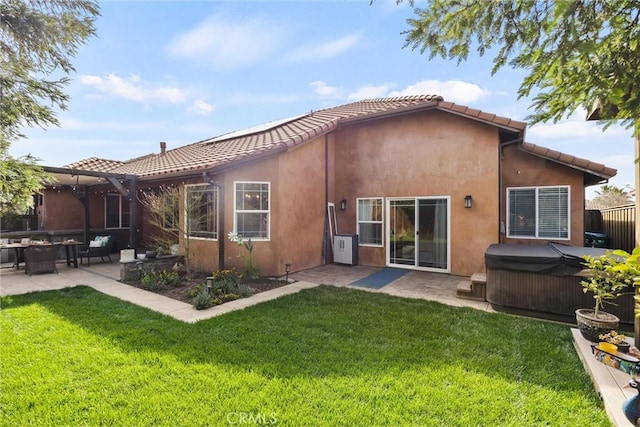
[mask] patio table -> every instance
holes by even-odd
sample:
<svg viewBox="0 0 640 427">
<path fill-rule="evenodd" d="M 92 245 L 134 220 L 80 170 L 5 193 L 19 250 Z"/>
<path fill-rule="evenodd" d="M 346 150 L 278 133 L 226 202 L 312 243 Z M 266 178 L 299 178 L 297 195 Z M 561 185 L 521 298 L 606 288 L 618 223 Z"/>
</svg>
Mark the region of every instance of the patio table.
<svg viewBox="0 0 640 427">
<path fill-rule="evenodd" d="M 6 243 L 0 245 L 0 249 L 13 249 L 15 253 L 15 259 L 13 267 L 19 269 L 20 260 L 24 260 L 24 250 L 28 245 L 20 243 Z"/>
<path fill-rule="evenodd" d="M 66 266 L 71 266 L 74 268 L 78 268 L 78 247 L 84 245 L 84 243 L 71 240 L 59 242 L 65 249 Z M 21 259 L 24 263 L 24 250 L 31 245 L 38 245 L 33 243 L 9 243 L 0 245 L 0 249 L 13 249 L 15 252 L 15 261 L 13 266 L 18 270 L 20 266 Z"/>
<path fill-rule="evenodd" d="M 61 242 L 61 244 L 65 249 L 66 260 L 67 266 L 71 266 L 72 263 L 74 268 L 78 268 L 78 247 L 84 245 L 84 242 L 79 242 L 71 240 Z"/>
</svg>

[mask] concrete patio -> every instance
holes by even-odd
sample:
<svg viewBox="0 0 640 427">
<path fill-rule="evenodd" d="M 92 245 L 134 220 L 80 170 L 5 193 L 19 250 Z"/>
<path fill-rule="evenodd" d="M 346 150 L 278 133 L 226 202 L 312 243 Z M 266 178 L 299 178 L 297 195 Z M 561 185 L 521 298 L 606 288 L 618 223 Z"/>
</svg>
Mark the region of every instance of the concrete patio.
<svg viewBox="0 0 640 427">
<path fill-rule="evenodd" d="M 90 266 L 80 265 L 78 269 L 69 267 L 64 263 L 58 263 L 58 274 L 41 274 L 30 276 L 25 274 L 23 268 L 17 270 L 6 263 L 0 270 L 0 296 L 21 294 L 40 291 L 54 290 L 81 285 L 90 286 L 98 291 L 190 323 L 206 319 L 295 292 L 323 284 L 344 287 L 379 270 L 377 267 L 359 266 L 348 267 L 332 264 L 290 274 L 289 278 L 292 284 L 204 310 L 195 310 L 192 305 L 125 284 L 119 282 L 120 276 L 120 264 L 117 259 L 112 263 L 95 262 Z M 378 292 L 403 297 L 431 300 L 454 306 L 461 306 L 471 307 L 486 311 L 493 311 L 489 303 L 479 301 L 460 299 L 455 296 L 457 283 L 464 278 L 442 274 L 425 272 L 412 271 L 380 289 L 373 289 L 351 286 L 356 289 L 372 292 Z"/>
<path fill-rule="evenodd" d="M 58 264 L 58 274 L 26 275 L 23 269 L 17 270 L 6 264 L 0 270 L 0 296 L 18 295 L 26 293 L 53 290 L 82 285 L 89 286 L 100 292 L 161 313 L 181 321 L 192 323 L 207 319 L 296 292 L 323 284 L 381 293 L 403 297 L 430 300 L 457 307 L 470 307 L 489 312 L 493 312 L 490 303 L 456 298 L 456 285 L 465 278 L 443 274 L 418 271 L 411 271 L 380 289 L 372 289 L 349 285 L 381 269 L 376 267 L 362 266 L 345 266 L 332 264 L 290 274 L 289 278 L 295 283 L 205 310 L 196 310 L 189 304 L 175 300 L 119 282 L 120 274 L 119 260 L 112 263 L 95 263 L 90 266 L 69 267 L 64 263 Z M 572 330 L 576 350 L 604 403 L 605 408 L 613 424 L 617 426 L 631 426 L 622 412 L 622 402 L 637 392 L 626 385 L 630 379 L 627 374 L 604 365 L 594 359 L 588 342 L 582 338 L 579 331 Z"/>
</svg>

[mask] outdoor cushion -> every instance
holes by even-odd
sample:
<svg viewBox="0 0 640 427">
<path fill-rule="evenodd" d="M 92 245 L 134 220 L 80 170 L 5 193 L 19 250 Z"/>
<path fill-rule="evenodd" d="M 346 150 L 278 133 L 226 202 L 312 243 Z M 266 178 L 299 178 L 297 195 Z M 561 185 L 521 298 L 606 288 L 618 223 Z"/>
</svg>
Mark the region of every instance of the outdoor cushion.
<svg viewBox="0 0 640 427">
<path fill-rule="evenodd" d="M 109 262 L 112 262 L 110 256 L 111 251 L 112 247 L 112 237 L 108 235 L 106 236 L 97 236 L 89 242 L 89 246 L 84 250 L 78 252 L 80 259 L 82 265 L 83 261 L 83 258 L 87 258 L 88 265 L 90 265 L 90 258 L 100 256 L 103 261 L 105 256 L 109 258 Z"/>
</svg>

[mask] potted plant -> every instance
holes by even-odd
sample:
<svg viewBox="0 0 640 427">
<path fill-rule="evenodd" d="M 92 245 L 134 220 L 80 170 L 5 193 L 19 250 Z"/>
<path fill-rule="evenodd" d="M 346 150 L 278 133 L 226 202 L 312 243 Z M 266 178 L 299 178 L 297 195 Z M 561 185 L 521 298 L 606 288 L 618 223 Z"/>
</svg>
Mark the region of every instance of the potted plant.
<svg viewBox="0 0 640 427">
<path fill-rule="evenodd" d="M 624 251 L 607 252 L 603 255 L 596 257 L 587 255 L 583 257 L 585 260 L 584 265 L 589 271 L 589 275 L 580 282 L 585 293 L 592 292 L 595 303 L 594 308 L 590 309 L 585 308 L 576 310 L 576 322 L 584 338 L 593 342 L 598 342 L 600 336 L 618 328 L 619 324 L 619 317 L 604 311 L 604 303 L 610 303 L 628 290 L 634 282 L 635 270 L 626 263 L 628 257 Z"/>
<path fill-rule="evenodd" d="M 611 331 L 605 334 L 600 334 L 599 337 L 600 341 L 609 343 L 613 344 L 617 346 L 618 351 L 625 353 L 628 353 L 630 348 L 630 343 L 628 343 L 626 339 L 627 337 L 623 334 L 619 333 L 615 330 L 611 330 Z"/>
</svg>

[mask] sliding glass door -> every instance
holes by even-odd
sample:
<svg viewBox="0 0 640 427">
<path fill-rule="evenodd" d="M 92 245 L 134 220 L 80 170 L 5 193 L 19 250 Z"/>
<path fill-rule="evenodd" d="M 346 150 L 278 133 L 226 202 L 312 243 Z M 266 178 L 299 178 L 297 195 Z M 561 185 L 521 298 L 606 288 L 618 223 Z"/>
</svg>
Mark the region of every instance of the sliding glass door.
<svg viewBox="0 0 640 427">
<path fill-rule="evenodd" d="M 449 268 L 449 199 L 445 197 L 426 197 L 422 198 L 408 198 L 388 199 L 387 229 L 388 245 L 387 253 L 388 265 L 393 266 L 448 272 Z"/>
</svg>

